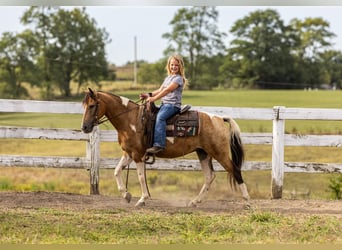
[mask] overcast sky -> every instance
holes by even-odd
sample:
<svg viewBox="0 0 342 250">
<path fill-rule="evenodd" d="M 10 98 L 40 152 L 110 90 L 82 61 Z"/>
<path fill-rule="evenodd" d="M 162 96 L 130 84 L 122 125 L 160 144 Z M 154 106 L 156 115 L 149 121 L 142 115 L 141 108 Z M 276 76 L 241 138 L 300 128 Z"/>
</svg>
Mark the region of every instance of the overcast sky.
<svg viewBox="0 0 342 250">
<path fill-rule="evenodd" d="M 149 62 L 154 62 L 163 57 L 163 51 L 167 46 L 167 41 L 161 37 L 163 33 L 170 32 L 172 28 L 169 24 L 176 12 L 181 6 L 142 6 L 138 7 L 132 6 L 86 6 L 87 13 L 97 21 L 98 27 L 105 28 L 109 34 L 112 42 L 106 46 L 107 58 L 110 62 L 119 66 L 134 60 L 134 37 L 137 37 L 137 56 L 138 60 L 145 60 Z M 333 49 L 342 50 L 342 31 L 341 24 L 342 6 L 218 6 L 219 16 L 219 21 L 218 26 L 220 30 L 227 33 L 234 22 L 239 19 L 258 9 L 264 9 L 271 8 L 277 10 L 282 20 L 287 24 L 293 18 L 303 19 L 306 17 L 321 17 L 330 23 L 330 30 L 337 35 L 332 41 L 334 44 Z M 0 6 L 0 34 L 6 31 L 19 32 L 25 27 L 20 24 L 19 19 L 28 7 L 26 6 Z M 228 45 L 229 36 L 226 42 Z"/>
</svg>

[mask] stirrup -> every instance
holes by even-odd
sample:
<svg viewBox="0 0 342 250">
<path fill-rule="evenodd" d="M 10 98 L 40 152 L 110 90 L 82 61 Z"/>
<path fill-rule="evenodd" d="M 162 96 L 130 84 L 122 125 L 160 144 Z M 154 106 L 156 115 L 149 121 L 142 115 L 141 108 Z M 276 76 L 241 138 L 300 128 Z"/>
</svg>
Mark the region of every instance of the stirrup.
<svg viewBox="0 0 342 250">
<path fill-rule="evenodd" d="M 145 153 L 144 157 L 143 158 L 145 164 L 149 164 L 151 165 L 155 163 L 155 154 L 151 154 Z M 152 156 L 152 160 L 150 161 L 149 161 L 151 156 Z"/>
</svg>

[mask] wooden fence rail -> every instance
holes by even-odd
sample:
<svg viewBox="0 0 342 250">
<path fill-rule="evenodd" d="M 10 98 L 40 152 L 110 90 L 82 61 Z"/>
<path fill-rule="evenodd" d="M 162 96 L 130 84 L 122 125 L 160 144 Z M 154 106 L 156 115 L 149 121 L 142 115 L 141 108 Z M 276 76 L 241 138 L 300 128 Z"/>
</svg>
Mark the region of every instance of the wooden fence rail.
<svg viewBox="0 0 342 250">
<path fill-rule="evenodd" d="M 273 133 L 242 133 L 242 140 L 244 144 L 272 145 L 272 162 L 245 162 L 242 170 L 249 170 L 270 169 L 272 173 L 271 189 L 273 198 L 282 198 L 284 172 L 337 172 L 342 173 L 342 163 L 316 163 L 284 162 L 284 152 L 285 146 L 309 146 L 342 147 L 342 135 L 307 135 L 285 134 L 285 120 L 329 120 L 342 121 L 342 109 L 318 109 L 277 107 L 269 108 L 242 108 L 220 107 L 197 107 L 193 109 L 217 115 L 229 115 L 235 119 L 248 120 L 268 120 L 273 122 Z M 100 130 L 97 126 L 91 134 L 84 134 L 78 129 L 58 129 L 14 127 L 0 126 L 0 138 L 48 139 L 53 140 L 77 140 L 86 142 L 86 157 L 49 157 L 5 155 L 0 155 L 0 166 L 23 166 L 69 168 L 81 168 L 90 170 L 90 193 L 94 194 L 99 193 L 99 168 L 114 168 L 120 159 L 114 158 L 100 158 L 100 142 L 117 142 L 117 134 L 115 130 L 108 131 Z M 29 112 L 75 114 L 83 114 L 81 103 L 71 102 L 33 101 L 0 99 L 0 112 Z M 159 159 L 155 165 L 147 165 L 147 169 L 170 170 L 200 170 L 199 161 L 179 158 L 165 160 Z M 214 161 L 214 170 L 223 171 L 219 164 Z"/>
</svg>

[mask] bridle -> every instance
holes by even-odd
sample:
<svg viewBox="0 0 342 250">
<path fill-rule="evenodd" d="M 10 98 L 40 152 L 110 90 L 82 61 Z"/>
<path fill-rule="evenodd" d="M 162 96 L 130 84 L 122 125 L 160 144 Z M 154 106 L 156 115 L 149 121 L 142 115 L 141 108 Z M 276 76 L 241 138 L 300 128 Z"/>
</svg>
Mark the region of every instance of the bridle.
<svg viewBox="0 0 342 250">
<path fill-rule="evenodd" d="M 142 103 L 137 106 L 136 106 L 133 108 L 128 109 L 115 115 L 110 117 L 104 116 L 99 119 L 98 114 L 98 108 L 100 104 L 96 97 L 96 100 L 93 97 L 92 99 L 95 101 L 96 101 L 95 107 L 95 119 L 93 123 L 93 126 L 97 126 L 103 123 L 113 119 L 131 111 L 139 108 L 140 106 L 145 105 L 146 105 L 146 101 L 145 103 L 144 100 L 139 99 L 139 100 L 133 102 L 137 104 L 140 102 Z M 101 100 L 104 102 L 106 101 Z"/>
</svg>

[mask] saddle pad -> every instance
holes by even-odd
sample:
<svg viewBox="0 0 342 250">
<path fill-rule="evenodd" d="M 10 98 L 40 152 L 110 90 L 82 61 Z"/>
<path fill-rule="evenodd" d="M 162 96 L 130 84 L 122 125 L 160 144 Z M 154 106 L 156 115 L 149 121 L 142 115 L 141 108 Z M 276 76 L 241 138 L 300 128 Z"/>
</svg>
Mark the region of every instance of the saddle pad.
<svg viewBox="0 0 342 250">
<path fill-rule="evenodd" d="M 176 115 L 167 120 L 167 126 L 166 133 L 167 137 L 183 137 L 194 136 L 198 135 L 199 131 L 199 123 L 198 112 L 196 111 L 188 111 L 184 113 Z"/>
</svg>

